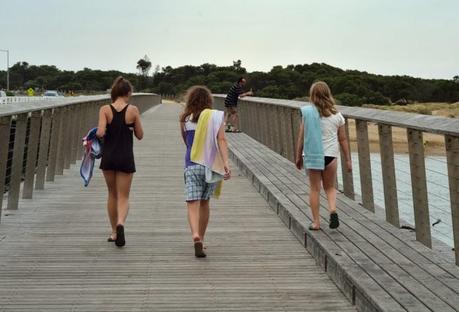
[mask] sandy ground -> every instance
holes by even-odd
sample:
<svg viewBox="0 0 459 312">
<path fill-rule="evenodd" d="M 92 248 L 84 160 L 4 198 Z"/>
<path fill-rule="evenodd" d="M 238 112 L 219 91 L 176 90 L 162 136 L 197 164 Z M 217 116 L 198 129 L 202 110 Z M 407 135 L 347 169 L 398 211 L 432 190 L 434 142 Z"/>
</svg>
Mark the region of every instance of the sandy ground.
<svg viewBox="0 0 459 312">
<path fill-rule="evenodd" d="M 423 133 L 423 137 L 425 150 L 425 154 L 430 155 L 445 155 L 444 138 L 442 135 L 433 134 L 427 133 Z M 402 128 L 393 127 L 392 131 L 394 150 L 395 153 L 408 153 L 407 136 L 406 129 Z M 370 152 L 380 152 L 379 141 L 378 128 L 376 124 L 370 123 L 368 125 L 368 129 L 370 145 Z M 354 120 L 349 120 L 349 131 L 352 151 L 357 151 L 356 136 L 356 129 Z"/>
</svg>

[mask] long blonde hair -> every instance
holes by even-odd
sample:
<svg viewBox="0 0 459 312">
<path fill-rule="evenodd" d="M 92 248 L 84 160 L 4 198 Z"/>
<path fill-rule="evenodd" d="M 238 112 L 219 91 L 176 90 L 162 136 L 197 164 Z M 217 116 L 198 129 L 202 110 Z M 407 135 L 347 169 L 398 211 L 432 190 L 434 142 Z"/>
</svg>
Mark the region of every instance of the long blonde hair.
<svg viewBox="0 0 459 312">
<path fill-rule="evenodd" d="M 335 106 L 335 101 L 332 95 L 329 86 L 325 82 L 321 81 L 316 81 L 318 82 L 313 83 L 310 89 L 309 96 L 311 101 L 317 108 L 321 117 L 328 117 L 337 113 L 337 110 Z"/>
</svg>

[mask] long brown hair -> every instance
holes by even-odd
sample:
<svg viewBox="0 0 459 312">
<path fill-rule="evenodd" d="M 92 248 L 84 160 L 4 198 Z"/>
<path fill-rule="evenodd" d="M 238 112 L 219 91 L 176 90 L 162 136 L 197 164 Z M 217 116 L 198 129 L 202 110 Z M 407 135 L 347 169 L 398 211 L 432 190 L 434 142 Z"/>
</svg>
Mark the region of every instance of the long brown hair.
<svg viewBox="0 0 459 312">
<path fill-rule="evenodd" d="M 311 102 L 316 106 L 318 110 L 321 117 L 328 117 L 337 113 L 335 101 L 332 95 L 329 87 L 324 81 L 319 81 L 312 84 L 311 88 L 309 93 Z"/>
<path fill-rule="evenodd" d="M 185 96 L 186 106 L 184 111 L 180 117 L 180 122 L 186 122 L 191 115 L 191 122 L 197 122 L 201 113 L 205 109 L 211 109 L 213 105 L 213 98 L 211 92 L 206 86 L 199 86 L 194 86 L 188 89 Z"/>
<path fill-rule="evenodd" d="M 133 88 L 131 83 L 126 79 L 121 76 L 118 76 L 114 81 L 111 90 L 111 98 L 114 103 L 118 97 L 128 96 L 128 95 L 132 94 Z"/>
</svg>

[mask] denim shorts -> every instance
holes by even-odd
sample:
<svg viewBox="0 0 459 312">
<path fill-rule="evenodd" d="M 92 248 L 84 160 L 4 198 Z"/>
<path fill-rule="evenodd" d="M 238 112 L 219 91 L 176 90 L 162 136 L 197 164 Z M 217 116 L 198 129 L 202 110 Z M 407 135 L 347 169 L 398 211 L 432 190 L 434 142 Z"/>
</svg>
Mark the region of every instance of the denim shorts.
<svg viewBox="0 0 459 312">
<path fill-rule="evenodd" d="M 185 169 L 184 177 L 185 181 L 185 189 L 186 201 L 205 200 L 209 200 L 213 194 L 216 188 L 217 183 L 207 183 L 205 180 L 205 167 L 201 165 L 191 165 Z"/>
</svg>

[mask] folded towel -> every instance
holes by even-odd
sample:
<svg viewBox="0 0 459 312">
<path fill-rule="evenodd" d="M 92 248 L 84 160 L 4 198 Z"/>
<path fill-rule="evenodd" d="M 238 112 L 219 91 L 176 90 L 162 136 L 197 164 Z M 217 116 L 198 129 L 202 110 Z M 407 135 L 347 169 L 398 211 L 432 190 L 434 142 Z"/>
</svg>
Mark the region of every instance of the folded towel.
<svg viewBox="0 0 459 312">
<path fill-rule="evenodd" d="M 323 170 L 325 165 L 324 164 L 324 151 L 323 147 L 321 125 L 319 112 L 318 112 L 316 107 L 313 104 L 301 107 L 301 111 L 304 123 L 304 143 L 303 147 L 304 155 L 304 167 L 307 169 L 312 169 Z"/>
<path fill-rule="evenodd" d="M 223 159 L 219 149 L 217 138 L 218 133 L 224 121 L 224 112 L 216 110 L 206 109 L 201 112 L 196 128 L 191 153 L 191 161 L 195 163 L 200 164 L 206 167 L 206 182 L 211 183 L 218 183 L 217 187 L 214 193 L 214 197 L 218 198 L 221 193 L 223 178 L 225 172 Z"/>
</svg>

